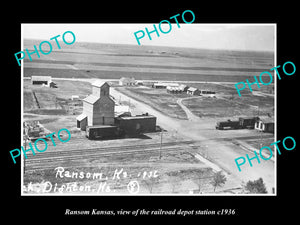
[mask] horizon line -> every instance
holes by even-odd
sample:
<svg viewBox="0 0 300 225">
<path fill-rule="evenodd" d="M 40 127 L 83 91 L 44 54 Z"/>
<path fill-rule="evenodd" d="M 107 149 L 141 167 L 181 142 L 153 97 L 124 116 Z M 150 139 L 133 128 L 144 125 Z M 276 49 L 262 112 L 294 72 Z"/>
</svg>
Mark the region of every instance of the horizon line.
<svg viewBox="0 0 300 225">
<path fill-rule="evenodd" d="M 139 45 L 124 43 L 119 43 L 103 42 L 85 41 L 75 41 L 81 43 L 99 44 L 103 44 L 120 45 L 126 45 L 140 47 L 154 47 L 156 48 L 160 47 L 175 48 L 180 48 L 185 49 L 183 48 L 192 49 L 202 50 L 223 51 L 228 51 L 245 52 L 254 52 L 275 53 L 275 50 L 253 50 L 235 49 L 226 49 L 206 48 L 200 47 L 202 48 L 196 47 L 189 47 L 175 46 L 157 45 Z M 45 40 L 38 38 L 23 38 L 23 40 L 36 40 L 45 41 Z"/>
</svg>

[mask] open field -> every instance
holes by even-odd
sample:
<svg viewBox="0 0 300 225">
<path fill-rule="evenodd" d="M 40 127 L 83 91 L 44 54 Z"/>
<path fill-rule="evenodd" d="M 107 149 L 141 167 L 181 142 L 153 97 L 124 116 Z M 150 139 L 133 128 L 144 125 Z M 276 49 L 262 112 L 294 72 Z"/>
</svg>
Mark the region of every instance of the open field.
<svg viewBox="0 0 300 225">
<path fill-rule="evenodd" d="M 116 89 L 126 95 L 143 102 L 164 113 L 178 119 L 187 119 L 185 112 L 182 109 L 177 103 L 178 99 L 182 99 L 182 103 L 196 116 L 203 118 L 203 117 L 210 118 L 226 117 L 247 116 L 268 116 L 266 115 L 274 116 L 274 96 L 264 96 L 248 94 L 243 94 L 242 98 L 236 94 L 236 90 L 219 84 L 207 83 L 203 84 L 188 84 L 188 85 L 206 90 L 216 91 L 216 97 L 211 97 L 201 96 L 197 97 L 188 95 L 186 93 L 176 94 L 167 93 L 166 89 L 155 89 L 147 87 L 118 87 Z"/>
<path fill-rule="evenodd" d="M 151 46 L 120 45 L 87 43 L 79 43 L 79 42 L 60 50 L 54 49 L 48 56 L 37 57 L 32 56 L 34 61 L 24 60 L 24 76 L 41 75 L 46 75 L 55 77 L 72 78 L 87 78 L 118 79 L 124 76 L 136 77 L 134 79 L 160 80 L 213 81 L 229 81 L 234 82 L 243 81 L 248 78 L 251 79 L 254 75 L 258 75 L 263 71 L 268 70 L 273 67 L 273 54 L 268 52 L 250 52 L 228 51 L 199 49 L 183 48 L 176 48 Z M 24 40 L 24 47 L 31 49 L 33 45 L 39 43 L 38 40 Z"/>
<path fill-rule="evenodd" d="M 136 99 L 149 105 L 155 109 L 164 113 L 172 117 L 179 119 L 187 119 L 185 112 L 182 109 L 177 103 L 177 99 L 181 97 L 183 98 L 189 96 L 186 94 L 182 94 L 174 95 L 167 93 L 165 89 L 155 89 L 147 87 L 132 87 L 128 88 L 124 87 L 117 87 L 115 89 L 128 96 L 134 99 Z"/>
<path fill-rule="evenodd" d="M 274 98 L 266 96 L 251 96 L 247 95 L 240 98 L 230 99 L 230 97 L 211 98 L 203 97 L 201 98 L 187 99 L 182 102 L 186 106 L 191 110 L 194 115 L 201 117 L 227 117 L 250 116 L 268 116 L 266 115 L 274 116 Z"/>
<path fill-rule="evenodd" d="M 24 80 L 24 96 L 23 94 L 24 112 L 26 113 L 49 114 L 55 115 L 56 114 L 68 114 L 69 110 L 69 104 L 77 104 L 82 106 L 82 101 L 77 102 L 71 100 L 72 95 L 77 95 L 82 98 L 90 94 L 91 86 L 89 82 L 70 81 L 66 81 L 60 80 L 55 82 L 59 88 L 50 88 L 44 87 L 40 85 L 32 85 L 29 80 Z M 75 111 L 75 114 L 79 114 L 81 112 Z"/>
</svg>

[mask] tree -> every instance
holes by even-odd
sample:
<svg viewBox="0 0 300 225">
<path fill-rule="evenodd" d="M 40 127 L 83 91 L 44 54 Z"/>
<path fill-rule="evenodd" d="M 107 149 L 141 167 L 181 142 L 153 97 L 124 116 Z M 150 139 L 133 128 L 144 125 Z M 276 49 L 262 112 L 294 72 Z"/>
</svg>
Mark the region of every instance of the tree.
<svg viewBox="0 0 300 225">
<path fill-rule="evenodd" d="M 176 193 L 176 189 L 181 185 L 180 180 L 181 182 L 181 178 L 179 176 L 173 175 L 175 176 L 171 176 L 169 180 L 169 181 L 171 188 L 171 193 Z"/>
<path fill-rule="evenodd" d="M 225 175 L 222 174 L 222 171 L 218 171 L 220 172 L 215 173 L 213 177 L 213 181 L 212 179 L 211 183 L 214 188 L 214 193 L 216 188 L 217 187 L 221 187 L 224 183 L 225 185 L 226 180 L 227 180 L 225 176 Z"/>
<path fill-rule="evenodd" d="M 196 175 L 195 178 L 194 182 L 195 182 L 198 188 L 198 192 L 200 195 L 202 187 L 204 183 L 203 179 L 205 179 L 204 174 L 205 176 L 205 172 L 203 171 L 197 171 L 195 175 Z"/>
<path fill-rule="evenodd" d="M 153 192 L 153 190 L 154 186 L 158 184 L 159 182 L 159 178 L 157 177 L 150 177 L 148 180 L 147 178 L 141 181 L 145 184 L 145 185 L 149 191 L 150 194 L 154 193 Z"/>
<path fill-rule="evenodd" d="M 252 181 L 249 180 L 244 187 L 245 191 L 249 193 L 267 193 L 266 187 L 264 183 L 262 178 L 258 178 L 260 179 Z"/>
</svg>

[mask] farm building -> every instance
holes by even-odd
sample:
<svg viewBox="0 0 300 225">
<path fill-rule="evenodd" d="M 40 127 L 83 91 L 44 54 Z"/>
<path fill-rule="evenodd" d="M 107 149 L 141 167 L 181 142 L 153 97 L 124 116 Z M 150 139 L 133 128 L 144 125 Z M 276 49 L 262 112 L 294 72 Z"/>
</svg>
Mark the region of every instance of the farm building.
<svg viewBox="0 0 300 225">
<path fill-rule="evenodd" d="M 187 91 L 189 87 L 187 85 L 181 84 L 180 83 L 179 88 L 182 92 L 187 92 Z"/>
<path fill-rule="evenodd" d="M 109 95 L 109 91 L 110 85 L 106 82 L 97 81 L 92 84 L 92 94 L 83 99 L 83 113 L 77 117 L 77 127 L 79 128 L 86 127 L 83 125 L 87 124 L 88 126 L 101 125 L 114 125 L 114 110 L 115 104 Z"/>
<path fill-rule="evenodd" d="M 80 99 L 78 95 L 72 95 L 71 98 L 71 100 L 79 100 Z"/>
<path fill-rule="evenodd" d="M 182 84 L 178 86 L 167 86 L 166 88 L 168 93 L 172 93 L 175 94 L 185 92 L 189 89 L 188 88 L 186 85 L 182 85 Z"/>
<path fill-rule="evenodd" d="M 215 92 L 214 91 L 206 90 L 201 90 L 201 94 L 215 94 Z"/>
<path fill-rule="evenodd" d="M 135 85 L 144 85 L 144 82 L 142 81 L 137 81 L 136 80 Z"/>
<path fill-rule="evenodd" d="M 274 122 L 273 118 L 272 118 L 266 117 L 268 118 L 259 118 L 255 124 L 255 129 L 263 132 L 267 132 L 274 133 Z"/>
<path fill-rule="evenodd" d="M 190 87 L 189 89 L 188 87 L 187 94 L 194 95 L 200 95 L 201 91 L 199 89 L 192 87 Z"/>
<path fill-rule="evenodd" d="M 143 115 L 132 116 L 128 117 L 127 116 L 121 117 L 116 117 L 115 120 L 115 125 L 125 132 L 125 134 L 130 135 L 136 135 L 141 133 L 154 132 L 156 131 L 156 117 L 147 114 L 143 114 Z"/>
<path fill-rule="evenodd" d="M 119 85 L 124 86 L 134 86 L 136 83 L 135 78 L 131 77 L 132 78 L 126 77 L 122 77 L 121 79 L 120 77 L 119 84 Z"/>
<path fill-rule="evenodd" d="M 54 82 L 52 82 L 52 77 L 50 76 L 31 76 L 31 84 L 36 85 L 36 84 L 40 85 L 44 85 L 48 87 L 50 87 L 50 84 Z"/>
<path fill-rule="evenodd" d="M 167 86 L 166 90 L 167 90 L 168 93 L 174 93 L 172 94 L 182 93 L 182 90 L 178 87 L 173 87 Z"/>
<path fill-rule="evenodd" d="M 151 86 L 154 88 L 161 89 L 166 89 L 168 87 L 179 87 L 179 84 L 177 83 L 155 83 Z"/>
</svg>

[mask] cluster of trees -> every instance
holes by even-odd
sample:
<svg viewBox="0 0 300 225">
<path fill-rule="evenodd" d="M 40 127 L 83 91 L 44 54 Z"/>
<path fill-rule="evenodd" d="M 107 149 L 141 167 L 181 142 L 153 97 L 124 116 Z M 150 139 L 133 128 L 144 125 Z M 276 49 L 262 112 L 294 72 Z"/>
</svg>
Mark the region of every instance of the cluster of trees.
<svg viewBox="0 0 300 225">
<path fill-rule="evenodd" d="M 220 171 L 216 173 L 209 177 L 205 177 L 205 171 L 196 171 L 193 175 L 193 180 L 196 184 L 198 188 L 198 193 L 202 193 L 204 185 L 206 185 L 209 183 L 212 187 L 214 192 L 216 192 L 217 188 L 223 186 L 227 180 L 226 176 Z M 258 194 L 262 193 L 267 193 L 267 190 L 262 178 L 259 178 L 259 179 L 252 181 L 249 180 L 248 182 L 244 184 L 243 182 L 242 186 L 242 193 L 253 193 Z M 176 190 L 181 183 L 183 177 L 179 176 L 170 176 L 170 180 L 171 190 L 172 193 L 176 193 Z M 151 178 L 143 182 L 146 188 L 148 189 L 149 193 L 153 193 L 153 190 L 155 186 L 159 185 L 159 179 L 157 178 Z"/>
</svg>

